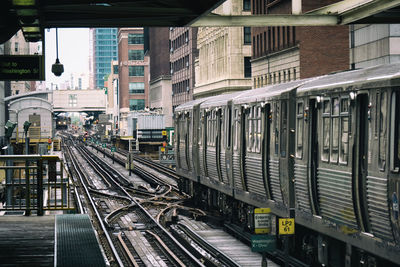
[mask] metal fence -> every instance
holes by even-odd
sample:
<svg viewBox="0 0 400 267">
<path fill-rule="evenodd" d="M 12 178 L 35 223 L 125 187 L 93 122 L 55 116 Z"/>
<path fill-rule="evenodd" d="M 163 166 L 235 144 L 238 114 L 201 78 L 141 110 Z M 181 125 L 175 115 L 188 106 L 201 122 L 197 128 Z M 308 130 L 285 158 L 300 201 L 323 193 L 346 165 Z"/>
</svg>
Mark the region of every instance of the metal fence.
<svg viewBox="0 0 400 267">
<path fill-rule="evenodd" d="M 40 155 L 7 155 L 5 156 L 0 156 L 0 177 L 5 179 L 3 195 L 1 199 L 2 204 L 0 210 L 11 211 L 25 211 L 25 215 L 30 215 L 32 211 L 36 210 L 38 215 L 43 215 L 44 211 L 49 210 L 74 210 L 73 199 L 70 193 L 71 188 L 69 175 L 65 168 L 63 163 L 58 156 Z"/>
</svg>

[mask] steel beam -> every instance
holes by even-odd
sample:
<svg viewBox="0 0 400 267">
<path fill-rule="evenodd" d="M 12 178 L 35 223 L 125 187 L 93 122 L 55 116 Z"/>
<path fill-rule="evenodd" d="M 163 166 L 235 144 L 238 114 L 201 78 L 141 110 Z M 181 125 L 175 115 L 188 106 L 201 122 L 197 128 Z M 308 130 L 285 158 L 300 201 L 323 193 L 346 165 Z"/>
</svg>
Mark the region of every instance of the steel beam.
<svg viewBox="0 0 400 267">
<path fill-rule="evenodd" d="M 193 27 L 209 27 L 216 26 L 214 27 L 243 26 L 261 27 L 268 26 L 333 26 L 339 24 L 338 16 L 334 15 L 292 15 L 288 14 L 284 15 L 277 15 L 273 14 L 263 15 L 222 15 L 210 14 L 201 17 L 187 25 Z"/>
</svg>

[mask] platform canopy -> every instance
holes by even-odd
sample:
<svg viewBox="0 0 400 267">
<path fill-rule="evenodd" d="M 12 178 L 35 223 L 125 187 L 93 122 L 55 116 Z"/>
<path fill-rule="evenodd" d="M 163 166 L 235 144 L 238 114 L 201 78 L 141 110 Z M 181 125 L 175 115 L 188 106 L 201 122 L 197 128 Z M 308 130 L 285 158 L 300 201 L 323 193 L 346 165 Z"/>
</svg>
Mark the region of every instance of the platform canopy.
<svg viewBox="0 0 400 267">
<path fill-rule="evenodd" d="M 305 13 L 301 11 L 302 0 L 292 0 L 292 14 L 240 15 L 242 16 L 212 14 L 213 10 L 226 0 L 88 0 L 3 0 L 0 6 L 0 44 L 5 42 L 21 28 L 27 41 L 42 41 L 45 28 L 66 27 L 130 27 L 135 26 L 139 27 L 152 26 L 274 26 L 278 25 L 287 26 L 308 26 L 337 25 L 361 23 L 400 23 L 400 0 L 345 0 Z M 279 0 L 270 0 L 271 3 Z"/>
</svg>

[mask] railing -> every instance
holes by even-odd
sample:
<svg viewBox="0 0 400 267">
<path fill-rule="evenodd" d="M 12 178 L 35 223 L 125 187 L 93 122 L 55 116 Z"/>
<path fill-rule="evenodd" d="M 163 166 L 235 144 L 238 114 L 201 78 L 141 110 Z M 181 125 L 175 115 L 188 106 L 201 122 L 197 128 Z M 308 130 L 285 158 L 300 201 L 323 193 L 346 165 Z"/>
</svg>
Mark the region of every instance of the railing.
<svg viewBox="0 0 400 267">
<path fill-rule="evenodd" d="M 70 180 L 63 163 L 58 156 L 38 155 L 8 155 L 4 156 L 0 156 L 0 178 L 5 177 L 5 184 L 4 197 L 2 200 L 3 205 L 0 210 L 7 211 L 25 211 L 25 215 L 30 215 L 32 210 L 36 210 L 38 215 L 43 215 L 45 210 L 74 210 L 73 201 L 70 192 L 71 189 Z"/>
</svg>

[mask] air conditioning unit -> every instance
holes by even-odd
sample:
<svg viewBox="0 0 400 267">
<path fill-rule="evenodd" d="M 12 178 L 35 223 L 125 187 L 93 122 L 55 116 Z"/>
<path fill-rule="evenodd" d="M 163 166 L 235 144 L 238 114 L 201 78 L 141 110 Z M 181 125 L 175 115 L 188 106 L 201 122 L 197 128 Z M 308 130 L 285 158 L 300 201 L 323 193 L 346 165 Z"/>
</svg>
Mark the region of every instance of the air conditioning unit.
<svg viewBox="0 0 400 267">
<path fill-rule="evenodd" d="M 190 89 L 188 85 L 186 88 L 187 93 L 188 92 L 189 92 Z"/>
<path fill-rule="evenodd" d="M 170 73 L 173 74 L 173 72 L 174 72 L 172 68 L 171 67 Z"/>
<path fill-rule="evenodd" d="M 187 44 L 189 40 L 188 41 L 188 37 L 187 38 L 186 36 L 185 41 Z"/>
<path fill-rule="evenodd" d="M 186 61 L 186 67 L 189 67 L 189 61 Z"/>
<path fill-rule="evenodd" d="M 172 53 L 174 51 L 173 47 L 171 47 L 170 52 Z"/>
</svg>

